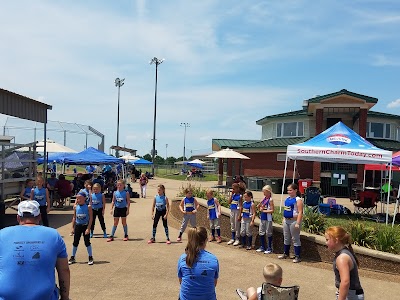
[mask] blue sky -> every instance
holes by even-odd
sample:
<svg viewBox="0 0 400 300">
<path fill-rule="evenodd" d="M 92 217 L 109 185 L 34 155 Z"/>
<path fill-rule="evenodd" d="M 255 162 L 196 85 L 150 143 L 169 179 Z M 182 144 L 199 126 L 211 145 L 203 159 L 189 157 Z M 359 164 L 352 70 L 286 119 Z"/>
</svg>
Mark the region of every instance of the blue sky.
<svg viewBox="0 0 400 300">
<path fill-rule="evenodd" d="M 373 110 L 396 114 L 400 106 L 400 1 L 300 1 L 217 1 L 144 1 L 66 1 L 20 0 L 16 1 L 2 1 L 0 13 L 0 87 L 52 105 L 48 119 L 89 125 L 106 135 L 106 148 L 116 143 L 117 105 L 117 89 L 114 84 L 115 77 L 125 78 L 125 84 L 121 89 L 120 108 L 120 145 L 137 149 L 140 156 L 149 153 L 152 147 L 154 100 L 155 66 L 148 63 L 152 57 L 165 58 L 165 62 L 159 66 L 158 79 L 156 147 L 160 156 L 181 156 L 183 152 L 184 127 L 179 126 L 181 122 L 191 123 L 186 136 L 186 155 L 211 152 L 211 138 L 256 139 L 261 138 L 261 127 L 254 122 L 268 115 L 300 109 L 304 99 L 345 89 L 358 93 L 378 98 L 379 102 Z M 67 146 L 81 151 L 84 144 L 82 135 L 67 136 Z M 33 141 L 33 133 L 19 131 L 15 133 L 17 142 Z M 63 144 L 63 135 L 51 131 L 49 137 Z M 89 140 L 89 146 L 97 146 L 97 140 Z M 2 126 L 6 117 L 0 116 Z"/>
</svg>

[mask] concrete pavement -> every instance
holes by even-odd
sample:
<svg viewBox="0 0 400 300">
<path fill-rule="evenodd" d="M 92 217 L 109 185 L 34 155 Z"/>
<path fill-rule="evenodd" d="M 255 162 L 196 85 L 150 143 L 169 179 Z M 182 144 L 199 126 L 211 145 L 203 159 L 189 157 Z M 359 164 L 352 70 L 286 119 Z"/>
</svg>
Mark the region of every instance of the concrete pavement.
<svg viewBox="0 0 400 300">
<path fill-rule="evenodd" d="M 155 244 L 148 245 L 147 241 L 151 236 L 152 229 L 151 208 L 152 198 L 156 193 L 157 184 L 165 184 L 167 195 L 170 199 L 174 198 L 181 187 L 186 186 L 187 182 L 161 178 L 157 178 L 149 181 L 148 190 L 148 197 L 144 199 L 135 199 L 131 206 L 131 213 L 127 218 L 130 239 L 127 243 L 122 241 L 123 231 L 121 224 L 117 229 L 115 241 L 108 244 L 101 234 L 101 229 L 97 221 L 95 232 L 99 235 L 92 239 L 94 261 L 94 266 L 88 266 L 86 250 L 82 239 L 76 257 L 77 263 L 70 266 L 71 272 L 71 299 L 177 299 L 179 291 L 179 285 L 176 272 L 177 260 L 184 251 L 187 239 L 185 234 L 182 243 L 175 242 L 178 232 L 179 224 L 176 220 L 170 219 L 169 226 L 172 245 L 166 245 L 164 230 L 160 221 Z M 267 255 L 235 248 L 225 244 L 208 243 L 207 249 L 218 257 L 220 264 L 220 276 L 217 287 L 217 293 L 218 299 L 239 299 L 235 292 L 236 287 L 244 289 L 250 286 L 259 286 L 263 280 L 262 269 L 267 262 L 274 262 L 280 264 L 284 271 L 283 285 L 300 284 L 300 299 L 334 299 L 335 288 L 333 272 L 329 264 L 310 262 L 303 262 L 299 264 L 293 264 L 290 259 L 282 261 L 277 259 L 277 254 Z M 400 276 L 388 275 L 362 270 L 361 275 L 361 282 L 364 288 L 367 299 L 400 299 L 400 287 L 399 282 Z M 50 216 L 51 225 L 56 227 L 63 236 L 70 254 L 73 238 L 69 236 L 72 210 L 66 211 L 51 211 Z M 109 212 L 110 203 L 105 216 L 108 234 L 111 229 L 113 220 Z M 194 182 L 196 186 L 200 185 L 205 188 L 213 186 L 216 182 Z M 139 190 L 138 182 L 131 185 L 135 191 Z M 255 198 L 261 198 L 261 192 L 256 192 Z"/>
</svg>

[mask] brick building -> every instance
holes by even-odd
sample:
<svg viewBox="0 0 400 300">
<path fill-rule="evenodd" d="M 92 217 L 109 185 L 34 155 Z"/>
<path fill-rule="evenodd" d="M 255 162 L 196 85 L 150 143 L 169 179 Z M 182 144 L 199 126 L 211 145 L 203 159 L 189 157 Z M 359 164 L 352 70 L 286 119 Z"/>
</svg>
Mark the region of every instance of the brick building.
<svg viewBox="0 0 400 300">
<path fill-rule="evenodd" d="M 337 92 L 304 100 L 300 110 L 267 116 L 255 122 L 262 127 L 262 135 L 260 140 L 212 139 L 212 151 L 217 151 L 223 148 L 231 148 L 249 157 L 251 160 L 228 160 L 227 165 L 228 184 L 231 177 L 239 174 L 249 178 L 255 177 L 272 179 L 277 181 L 280 189 L 282 185 L 287 146 L 303 142 L 315 136 L 340 121 L 379 148 L 394 151 L 400 150 L 400 116 L 372 111 L 371 108 L 378 102 L 377 98 L 354 93 L 346 90 L 342 90 Z M 339 196 L 349 196 L 351 184 L 363 181 L 364 165 L 359 165 L 302 161 L 297 161 L 297 172 L 293 175 L 297 179 L 311 178 L 321 186 L 324 194 L 333 194 Z M 343 170 L 348 172 L 349 181 L 348 186 L 334 187 L 330 185 L 331 174 L 332 170 Z M 294 161 L 289 161 L 287 171 L 287 178 L 292 178 Z M 367 175 L 367 182 L 380 175 L 368 170 Z"/>
</svg>

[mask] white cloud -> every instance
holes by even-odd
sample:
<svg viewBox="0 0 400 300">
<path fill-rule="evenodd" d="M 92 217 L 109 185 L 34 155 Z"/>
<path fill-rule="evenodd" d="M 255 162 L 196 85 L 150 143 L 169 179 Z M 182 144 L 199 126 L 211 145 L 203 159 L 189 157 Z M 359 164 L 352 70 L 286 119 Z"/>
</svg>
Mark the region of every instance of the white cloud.
<svg viewBox="0 0 400 300">
<path fill-rule="evenodd" d="M 396 67 L 400 66 L 400 60 L 399 58 L 387 57 L 389 56 L 382 54 L 378 54 L 380 55 L 376 55 L 372 56 L 372 60 L 371 64 L 374 66 L 378 67 L 382 67 L 389 66 Z"/>
<path fill-rule="evenodd" d="M 400 99 L 396 99 L 398 100 L 395 100 L 391 102 L 387 105 L 387 108 L 392 109 L 392 108 L 396 108 L 400 107 Z"/>
</svg>

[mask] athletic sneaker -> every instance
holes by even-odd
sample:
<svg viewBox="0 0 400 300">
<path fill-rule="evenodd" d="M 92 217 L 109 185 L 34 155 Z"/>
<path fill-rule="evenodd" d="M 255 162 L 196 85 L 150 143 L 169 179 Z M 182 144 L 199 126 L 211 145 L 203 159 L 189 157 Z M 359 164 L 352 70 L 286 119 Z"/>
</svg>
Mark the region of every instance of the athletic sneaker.
<svg viewBox="0 0 400 300">
<path fill-rule="evenodd" d="M 76 261 L 74 257 L 75 256 L 71 256 L 68 262 L 69 265 L 76 263 Z"/>
<path fill-rule="evenodd" d="M 263 252 L 266 250 L 262 247 L 261 247 L 257 249 L 256 252 Z"/>
<path fill-rule="evenodd" d="M 247 293 L 240 289 L 236 289 L 236 291 L 239 296 L 242 300 L 246 300 L 248 299 L 247 294 Z"/>
<path fill-rule="evenodd" d="M 93 257 L 91 256 L 89 256 L 88 261 L 88 265 L 93 265 L 94 264 Z"/>
<path fill-rule="evenodd" d="M 70 232 L 69 236 L 73 236 L 74 234 L 74 232 Z"/>
<path fill-rule="evenodd" d="M 278 259 L 286 259 L 290 257 L 288 255 L 284 253 L 284 254 L 278 256 Z"/>
<path fill-rule="evenodd" d="M 222 242 L 222 238 L 221 237 L 217 237 L 217 243 L 221 243 Z"/>
<path fill-rule="evenodd" d="M 107 242 L 110 242 L 114 241 L 114 237 L 112 236 L 110 236 L 107 240 Z"/>
<path fill-rule="evenodd" d="M 171 243 L 170 239 L 167 239 L 166 244 L 169 244 L 167 245 L 171 244 Z"/>
<path fill-rule="evenodd" d="M 297 263 L 301 262 L 301 258 L 299 256 L 295 256 L 294 260 L 293 258 L 293 263 Z"/>
<path fill-rule="evenodd" d="M 181 240 L 181 237 L 178 237 L 177 240 L 179 242 L 181 242 L 182 238 Z"/>
<path fill-rule="evenodd" d="M 240 241 L 237 239 L 233 244 L 233 246 L 237 246 L 240 245 Z"/>
<path fill-rule="evenodd" d="M 129 238 L 127 234 L 123 239 L 123 241 L 128 241 Z"/>
<path fill-rule="evenodd" d="M 265 254 L 269 254 L 273 253 L 272 249 L 268 249 L 263 253 Z"/>
<path fill-rule="evenodd" d="M 216 241 L 215 236 L 210 236 L 208 240 L 210 242 L 215 241 L 215 239 Z"/>
<path fill-rule="evenodd" d="M 103 236 L 103 238 L 108 238 L 108 237 L 107 233 L 104 233 Z"/>
<path fill-rule="evenodd" d="M 248 246 L 247 245 L 246 250 L 252 250 L 252 246 Z"/>
<path fill-rule="evenodd" d="M 232 239 L 228 241 L 227 244 L 230 245 L 234 243 L 236 241 Z"/>
<path fill-rule="evenodd" d="M 152 238 L 146 243 L 151 244 L 155 242 L 155 238 Z"/>
</svg>

